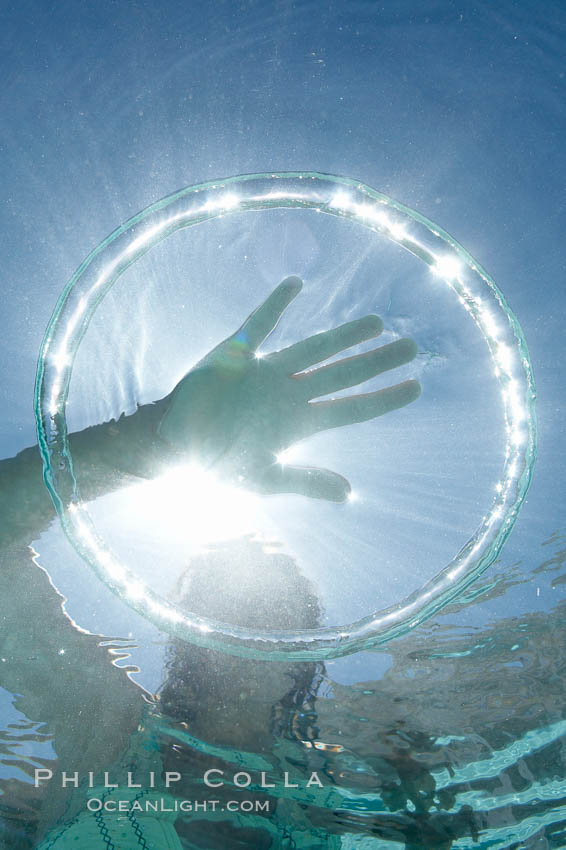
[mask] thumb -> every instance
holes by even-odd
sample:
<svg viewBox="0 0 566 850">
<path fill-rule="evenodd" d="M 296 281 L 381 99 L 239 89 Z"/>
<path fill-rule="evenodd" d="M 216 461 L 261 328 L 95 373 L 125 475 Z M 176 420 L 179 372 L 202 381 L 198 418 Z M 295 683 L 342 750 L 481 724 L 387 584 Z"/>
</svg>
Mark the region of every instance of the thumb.
<svg viewBox="0 0 566 850">
<path fill-rule="evenodd" d="M 262 490 L 266 493 L 294 493 L 312 498 L 336 502 L 345 502 L 351 491 L 351 486 L 345 478 L 338 474 L 326 469 L 310 467 L 282 466 L 278 465 L 272 468 L 264 477 L 262 481 Z"/>
</svg>

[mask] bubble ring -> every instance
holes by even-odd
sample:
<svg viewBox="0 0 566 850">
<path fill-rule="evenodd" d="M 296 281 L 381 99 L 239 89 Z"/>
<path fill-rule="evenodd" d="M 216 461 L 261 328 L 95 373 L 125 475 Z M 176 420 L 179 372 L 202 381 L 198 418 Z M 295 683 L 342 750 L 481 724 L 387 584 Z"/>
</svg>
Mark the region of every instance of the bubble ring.
<svg viewBox="0 0 566 850">
<path fill-rule="evenodd" d="M 492 278 L 456 241 L 431 221 L 398 202 L 355 180 L 321 173 L 293 172 L 244 175 L 187 187 L 155 203 L 123 224 L 90 253 L 62 292 L 46 332 L 39 355 L 34 404 L 44 476 L 66 534 L 77 551 L 114 593 L 163 631 L 191 642 L 243 656 L 274 659 L 317 660 L 337 657 L 386 642 L 413 629 L 458 596 L 495 560 L 512 529 L 529 486 L 536 455 L 535 387 L 527 346 L 518 322 Z M 99 535 L 79 494 L 68 440 L 65 410 L 74 358 L 94 311 L 121 274 L 156 244 L 175 231 L 234 212 L 266 210 L 276 208 L 302 208 L 349 219 L 382 234 L 422 260 L 452 290 L 481 331 L 488 346 L 501 393 L 505 425 L 505 465 L 488 513 L 465 545 L 433 579 L 398 604 L 343 627 L 299 631 L 257 631 L 224 624 L 186 612 L 146 587 L 126 565 L 122 565 Z"/>
</svg>

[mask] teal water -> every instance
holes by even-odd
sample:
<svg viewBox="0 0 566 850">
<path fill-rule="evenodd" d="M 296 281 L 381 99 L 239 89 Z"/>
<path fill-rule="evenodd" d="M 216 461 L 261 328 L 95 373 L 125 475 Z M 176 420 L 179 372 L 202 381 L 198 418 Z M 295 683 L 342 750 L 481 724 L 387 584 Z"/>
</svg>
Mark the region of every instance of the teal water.
<svg viewBox="0 0 566 850">
<path fill-rule="evenodd" d="M 3 782 L 4 846 L 20 848 L 35 846 L 34 829 L 49 824 L 51 840 L 58 833 L 49 812 L 59 812 L 60 829 L 84 810 L 88 795 L 106 800 L 142 798 L 148 794 L 150 769 L 157 775 L 155 796 L 166 794 L 169 807 L 189 799 L 194 810 L 173 815 L 182 848 L 292 848 L 558 848 L 564 846 L 566 825 L 564 774 L 564 612 L 563 587 L 564 541 L 557 536 L 544 544 L 541 561 L 526 577 L 519 565 L 497 571 L 477 591 L 413 634 L 389 645 L 386 657 L 379 653 L 383 673 L 374 679 L 345 684 L 342 671 L 314 664 L 276 665 L 241 659 L 170 643 L 165 654 L 164 678 L 156 699 L 138 702 L 139 728 L 123 741 L 112 763 L 99 761 L 105 746 L 96 743 L 90 757 L 98 785 L 104 768 L 120 789 L 87 790 L 86 760 L 73 753 L 72 769 L 83 769 L 79 791 L 55 789 L 62 766 L 45 749 L 49 736 L 19 715 L 2 739 L 3 764 L 18 765 L 18 778 Z M 557 598 L 549 610 L 494 618 L 500 597 L 525 592 Z M 45 786 L 51 792 L 38 810 L 39 796 L 21 779 L 38 764 L 52 768 L 55 778 Z M 123 666 L 134 646 L 110 641 Z M 142 786 L 141 792 L 125 790 L 127 769 Z M 208 788 L 202 779 L 209 769 L 225 784 Z M 116 814 L 103 813 L 110 835 L 116 836 Z M 227 803 L 257 807 L 261 810 L 227 812 Z M 76 744 L 84 747 L 89 734 L 78 723 Z M 166 771 L 182 775 L 165 790 Z M 107 846 L 135 848 L 132 840 Z M 319 780 L 306 787 L 314 772 Z M 121 720 L 114 704 L 114 723 Z M 359 659 L 367 669 L 372 661 Z"/>
</svg>

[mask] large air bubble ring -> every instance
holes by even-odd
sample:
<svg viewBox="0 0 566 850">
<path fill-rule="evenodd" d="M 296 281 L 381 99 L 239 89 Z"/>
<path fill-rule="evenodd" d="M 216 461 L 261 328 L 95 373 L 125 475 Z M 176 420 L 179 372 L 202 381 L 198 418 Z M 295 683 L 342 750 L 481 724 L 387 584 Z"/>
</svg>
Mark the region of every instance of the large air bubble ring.
<svg viewBox="0 0 566 850">
<path fill-rule="evenodd" d="M 457 242 L 431 221 L 398 202 L 354 180 L 326 174 L 305 172 L 245 175 L 188 187 L 150 206 L 117 229 L 88 256 L 65 287 L 48 326 L 40 352 L 35 394 L 35 413 L 46 482 L 65 532 L 76 550 L 115 594 L 163 631 L 188 641 L 234 654 L 268 659 L 324 660 L 382 644 L 414 628 L 456 598 L 495 560 L 511 531 L 529 486 L 536 455 L 535 389 L 529 356 L 521 327 L 492 278 Z M 98 533 L 80 494 L 73 472 L 65 412 L 74 359 L 86 329 L 99 303 L 125 270 L 159 242 L 178 230 L 236 212 L 242 212 L 295 207 L 348 219 L 397 243 L 427 265 L 431 273 L 448 286 L 479 328 L 488 347 L 500 392 L 505 424 L 505 461 L 489 510 L 466 544 L 430 582 L 397 604 L 343 627 L 298 631 L 258 631 L 219 623 L 187 612 L 158 595 L 117 558 Z"/>
</svg>

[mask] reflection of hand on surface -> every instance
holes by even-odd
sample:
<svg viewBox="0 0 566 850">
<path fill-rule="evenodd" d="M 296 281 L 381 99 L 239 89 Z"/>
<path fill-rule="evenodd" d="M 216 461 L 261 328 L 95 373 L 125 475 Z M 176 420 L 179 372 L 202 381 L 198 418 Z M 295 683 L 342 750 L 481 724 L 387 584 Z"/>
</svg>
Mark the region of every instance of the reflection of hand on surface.
<svg viewBox="0 0 566 850">
<path fill-rule="evenodd" d="M 159 434 L 184 459 L 197 461 L 264 493 L 290 492 L 335 501 L 344 501 L 351 488 L 343 477 L 326 469 L 286 466 L 276 462 L 277 455 L 292 444 L 320 431 L 372 419 L 409 404 L 421 394 L 418 381 L 410 380 L 375 392 L 322 401 L 312 400 L 361 383 L 413 360 L 417 347 L 411 339 L 400 339 L 388 345 L 305 372 L 309 368 L 355 345 L 378 336 L 384 327 L 378 316 L 370 315 L 308 338 L 267 356 L 258 356 L 258 348 L 275 327 L 284 311 L 303 287 L 298 277 L 287 277 L 250 316 L 238 331 L 216 347 L 179 382 L 159 426 Z"/>
</svg>

